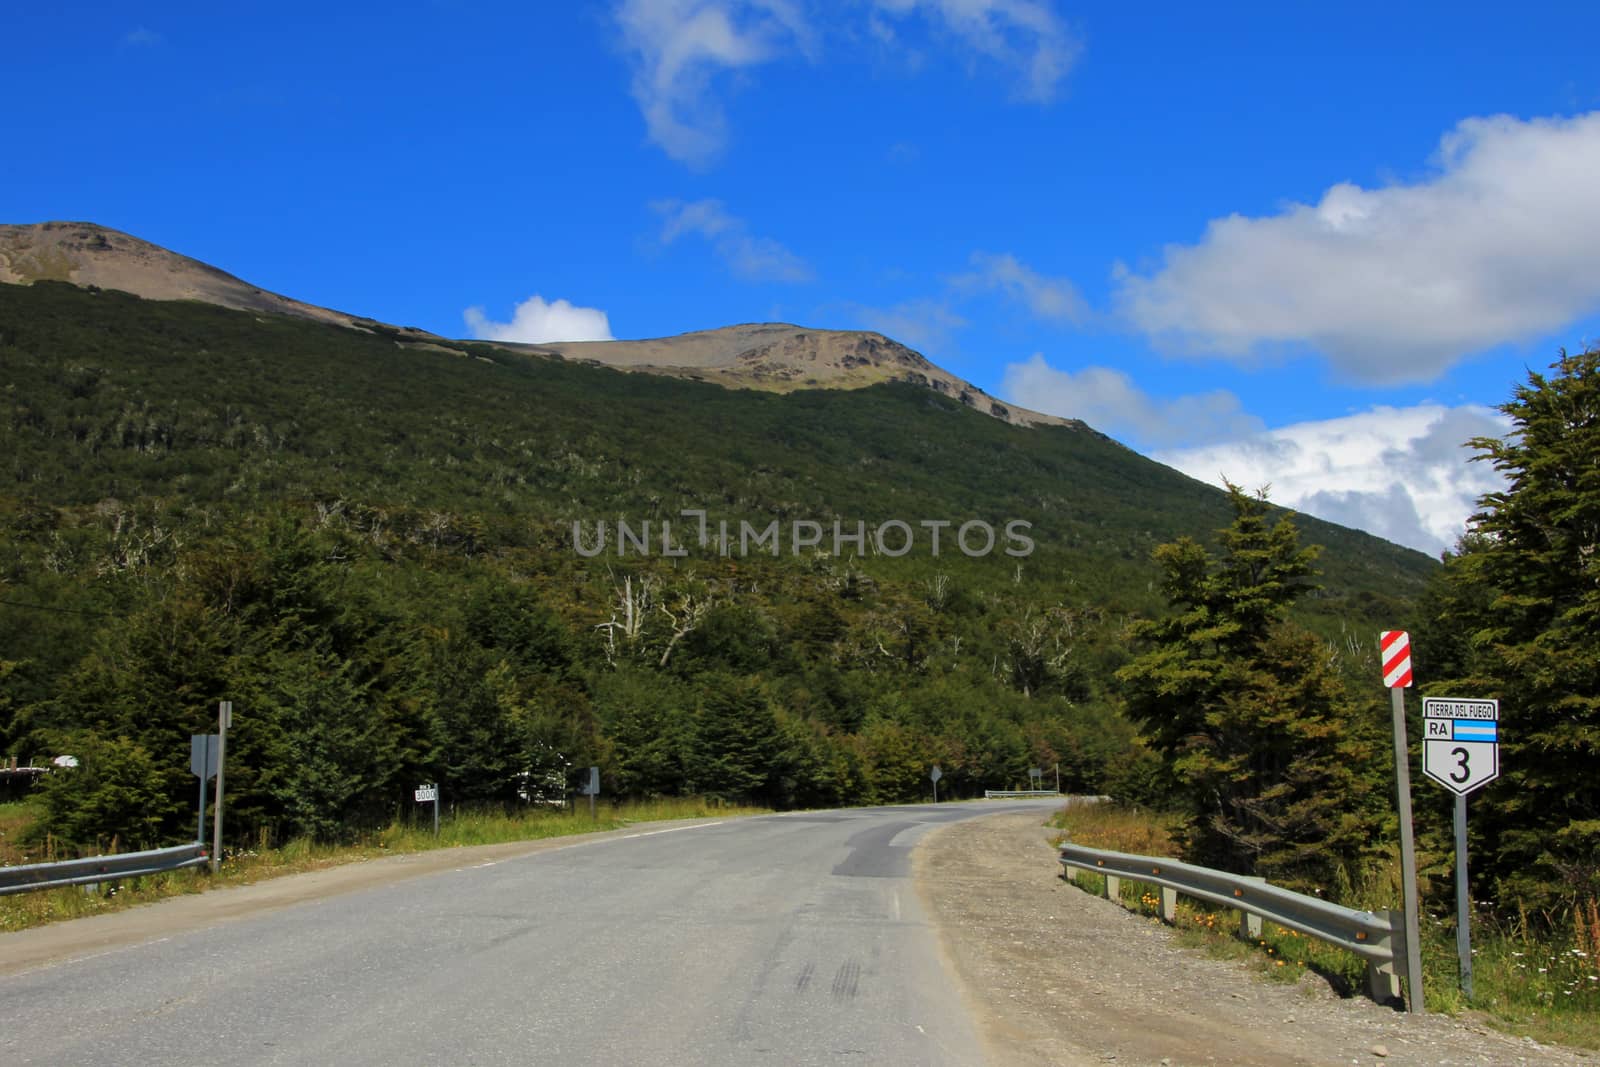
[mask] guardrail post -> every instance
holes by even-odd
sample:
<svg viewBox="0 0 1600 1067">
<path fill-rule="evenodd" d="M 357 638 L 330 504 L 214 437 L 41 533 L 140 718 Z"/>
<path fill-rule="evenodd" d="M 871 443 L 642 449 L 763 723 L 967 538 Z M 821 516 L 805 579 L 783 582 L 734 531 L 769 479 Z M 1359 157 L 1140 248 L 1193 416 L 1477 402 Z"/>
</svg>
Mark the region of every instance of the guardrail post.
<svg viewBox="0 0 1600 1067">
<path fill-rule="evenodd" d="M 1160 889 L 1160 910 L 1161 918 L 1168 924 L 1175 924 L 1176 914 L 1177 890 L 1163 885 Z"/>
<path fill-rule="evenodd" d="M 1260 915 L 1241 909 L 1239 936 L 1246 940 L 1259 940 L 1262 933 L 1262 919 Z M 1254 883 L 1266 884 L 1266 878 L 1258 876 L 1241 876 L 1241 880 Z"/>
<path fill-rule="evenodd" d="M 1104 874 L 1104 888 L 1103 892 L 1106 899 L 1113 900 L 1120 900 L 1120 887 L 1122 879 L 1117 876 L 1109 874 Z"/>
<path fill-rule="evenodd" d="M 1401 979 L 1396 969 L 1396 962 L 1405 959 L 1405 917 L 1402 911 L 1389 911 L 1382 913 L 1388 919 L 1389 934 L 1379 939 L 1379 945 L 1391 949 L 1390 963 L 1369 962 L 1367 973 L 1368 994 L 1380 1004 L 1401 999 L 1402 995 Z"/>
</svg>

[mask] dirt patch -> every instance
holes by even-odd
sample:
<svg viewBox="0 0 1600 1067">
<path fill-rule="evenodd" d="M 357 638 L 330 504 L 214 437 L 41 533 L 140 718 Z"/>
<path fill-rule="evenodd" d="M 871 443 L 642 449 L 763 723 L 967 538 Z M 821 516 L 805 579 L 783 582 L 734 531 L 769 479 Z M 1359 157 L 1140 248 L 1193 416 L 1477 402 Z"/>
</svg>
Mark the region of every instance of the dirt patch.
<svg viewBox="0 0 1600 1067">
<path fill-rule="evenodd" d="M 1392 1063 L 1410 1065 L 1600 1065 L 1600 1055 L 1532 1043 L 1443 1015 L 1410 1016 L 1361 998 L 1339 999 L 1322 980 L 1308 975 L 1298 986 L 1264 982 L 1239 963 L 1217 960 L 1178 945 L 1169 928 L 1067 884 L 1037 814 L 1003 815 L 951 824 L 926 836 L 914 854 L 914 877 L 925 907 L 936 923 L 949 964 L 961 982 L 995 1065 L 1155 1064 L 1315 1065 Z"/>
</svg>

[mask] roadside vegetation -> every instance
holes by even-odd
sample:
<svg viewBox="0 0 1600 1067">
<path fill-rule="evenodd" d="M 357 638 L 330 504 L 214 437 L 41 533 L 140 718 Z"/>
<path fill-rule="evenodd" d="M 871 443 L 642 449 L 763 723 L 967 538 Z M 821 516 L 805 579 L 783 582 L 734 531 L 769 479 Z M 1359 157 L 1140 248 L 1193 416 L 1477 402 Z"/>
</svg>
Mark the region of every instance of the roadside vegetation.
<svg viewBox="0 0 1600 1067">
<path fill-rule="evenodd" d="M 64 919 L 104 913 L 162 899 L 389 856 L 435 850 L 548 839 L 622 829 L 635 824 L 684 819 L 733 817 L 765 813 L 764 809 L 703 798 L 687 797 L 616 803 L 601 802 L 592 820 L 584 803 L 570 811 L 528 810 L 513 815 L 500 811 L 446 813 L 435 838 L 431 818 L 399 819 L 348 844 L 331 844 L 302 836 L 277 847 L 258 841 L 256 846 L 229 850 L 216 876 L 205 869 L 189 869 L 107 883 L 101 888 L 70 887 L 0 897 L 0 932 L 24 929 Z M 14 844 L 17 834 L 42 813 L 38 806 L 24 802 L 0 805 L 0 863 L 45 862 L 50 856 L 35 856 Z"/>
</svg>

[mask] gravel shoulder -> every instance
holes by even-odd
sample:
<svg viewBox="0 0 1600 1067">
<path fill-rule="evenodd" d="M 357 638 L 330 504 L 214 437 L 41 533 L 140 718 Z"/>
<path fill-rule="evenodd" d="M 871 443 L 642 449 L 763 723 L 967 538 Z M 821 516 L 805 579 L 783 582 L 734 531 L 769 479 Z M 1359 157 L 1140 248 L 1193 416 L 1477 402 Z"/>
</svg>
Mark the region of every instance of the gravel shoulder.
<svg viewBox="0 0 1600 1067">
<path fill-rule="evenodd" d="M 1263 981 L 1241 965 L 1179 946 L 1168 928 L 1066 883 L 1038 814 L 996 816 L 952 824 L 926 835 L 913 856 L 914 879 L 926 911 L 937 927 L 948 965 L 957 976 L 995 1065 L 1160 1064 L 1313 1065 L 1376 1064 L 1431 1065 L 1598 1065 L 1600 1054 L 1539 1044 L 1444 1015 L 1409 1016 L 1361 998 L 1342 999 L 1313 974 L 1294 986 Z"/>
</svg>

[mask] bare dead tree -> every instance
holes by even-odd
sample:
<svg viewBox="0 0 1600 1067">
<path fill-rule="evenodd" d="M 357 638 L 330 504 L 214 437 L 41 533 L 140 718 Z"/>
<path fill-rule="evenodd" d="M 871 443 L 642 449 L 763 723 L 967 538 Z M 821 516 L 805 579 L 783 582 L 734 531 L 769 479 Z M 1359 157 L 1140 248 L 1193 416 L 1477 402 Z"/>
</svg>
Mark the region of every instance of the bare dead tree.
<svg viewBox="0 0 1600 1067">
<path fill-rule="evenodd" d="M 653 597 L 654 579 L 642 576 L 636 586 L 632 576 L 625 576 L 621 584 L 616 586 L 616 606 L 607 622 L 599 624 L 594 628 L 605 632 L 604 641 L 608 663 L 614 664 L 618 653 L 618 636 L 628 648 L 634 648 L 645 633 L 645 623 Z"/>
<path fill-rule="evenodd" d="M 674 649 L 681 639 L 696 629 L 714 602 L 708 598 L 698 598 L 687 592 L 679 596 L 676 610 L 670 609 L 664 604 L 659 605 L 659 610 L 668 618 L 671 625 L 671 634 L 660 658 L 658 667 L 665 668 Z"/>
</svg>

